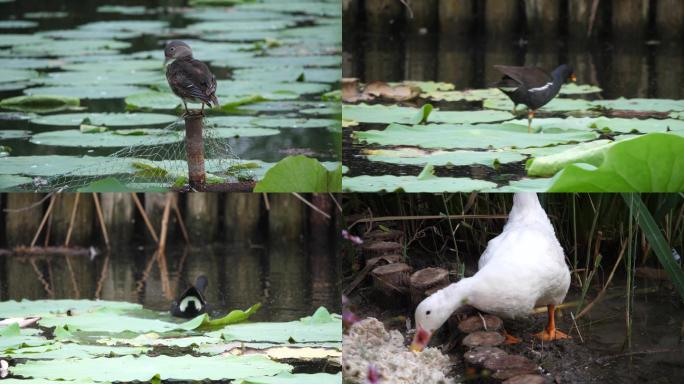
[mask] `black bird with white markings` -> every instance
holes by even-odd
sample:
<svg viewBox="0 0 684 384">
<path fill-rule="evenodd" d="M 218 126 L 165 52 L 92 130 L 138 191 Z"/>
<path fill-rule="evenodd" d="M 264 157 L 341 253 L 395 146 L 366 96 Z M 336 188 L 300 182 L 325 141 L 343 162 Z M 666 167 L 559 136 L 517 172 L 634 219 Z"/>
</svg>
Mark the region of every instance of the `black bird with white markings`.
<svg viewBox="0 0 684 384">
<path fill-rule="evenodd" d="M 204 296 L 204 293 L 208 284 L 208 280 L 206 276 L 202 275 L 196 278 L 195 285 L 189 287 L 180 297 L 177 302 L 172 303 L 170 312 L 173 316 L 187 318 L 193 318 L 201 314 L 208 312 L 207 306 L 207 302 Z"/>
<path fill-rule="evenodd" d="M 528 132 L 531 132 L 531 122 L 536 110 L 551 101 L 559 92 L 562 85 L 568 80 L 575 81 L 575 76 L 571 67 L 565 64 L 558 67 L 550 74 L 539 68 L 533 67 L 526 67 L 495 65 L 494 67 L 504 75 L 501 79 L 495 86 L 508 96 L 514 103 L 513 113 L 515 114 L 515 107 L 519 104 L 525 104 L 528 108 Z"/>
<path fill-rule="evenodd" d="M 215 94 L 217 86 L 216 78 L 211 72 L 206 64 L 199 60 L 193 58 L 192 50 L 189 45 L 177 39 L 166 44 L 165 51 L 165 63 L 173 59 L 173 62 L 167 66 L 166 73 L 166 77 L 171 89 L 175 95 L 181 98 L 185 107 L 186 113 L 188 113 L 187 102 L 201 103 L 203 112 L 205 103 L 208 107 L 219 106 L 219 102 Z"/>
</svg>

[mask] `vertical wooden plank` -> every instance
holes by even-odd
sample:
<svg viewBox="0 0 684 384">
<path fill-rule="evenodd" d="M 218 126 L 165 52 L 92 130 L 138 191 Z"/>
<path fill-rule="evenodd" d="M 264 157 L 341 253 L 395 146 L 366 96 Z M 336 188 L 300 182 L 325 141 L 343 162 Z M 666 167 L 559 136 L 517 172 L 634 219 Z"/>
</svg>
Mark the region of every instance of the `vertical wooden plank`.
<svg viewBox="0 0 684 384">
<path fill-rule="evenodd" d="M 308 249 L 311 274 L 312 307 L 318 307 L 324 305 L 330 310 L 339 311 L 339 305 L 329 309 L 330 303 L 339 303 L 340 296 L 337 284 L 339 280 L 335 274 L 338 269 L 337 265 L 340 261 L 335 252 L 336 244 L 335 238 L 339 236 L 334 225 L 336 209 L 331 198 L 326 194 L 312 194 L 310 202 L 320 210 L 328 214 L 330 219 L 314 211 L 309 212 L 309 235 Z"/>
<path fill-rule="evenodd" d="M 238 246 L 230 250 L 226 257 L 225 262 L 229 267 L 222 269 L 225 277 L 225 292 L 234 292 L 238 294 L 229 294 L 226 298 L 226 304 L 231 308 L 245 309 L 259 302 L 264 304 L 262 281 L 266 272 L 261 257 L 263 250 L 251 248 L 247 246 L 242 247 Z"/>
<path fill-rule="evenodd" d="M 568 33 L 572 39 L 586 39 L 590 22 L 593 0 L 573 0 L 568 2 L 568 17 L 569 21 L 568 28 Z M 596 36 L 596 22 L 595 22 L 592 34 Z"/>
<path fill-rule="evenodd" d="M 642 39 L 646 31 L 647 18 L 648 12 L 648 0 L 612 0 L 612 33 L 614 37 L 629 36 L 631 41 Z"/>
<path fill-rule="evenodd" d="M 419 1 L 413 1 L 408 3 L 411 9 L 405 7 L 405 18 L 407 22 L 407 28 L 410 33 L 414 34 L 418 33 L 419 34 L 434 33 L 438 31 L 438 0 L 421 0 Z"/>
<path fill-rule="evenodd" d="M 560 19 L 560 6 L 561 2 L 557 0 L 524 0 L 527 24 L 527 30 L 528 34 L 541 38 L 548 39 L 553 39 L 558 35 Z"/>
<path fill-rule="evenodd" d="M 473 74 L 475 70 L 475 61 L 473 58 L 473 47 L 469 40 L 458 38 L 453 38 L 445 34 L 441 34 L 437 51 L 438 56 L 437 65 L 437 81 L 446 82 L 454 84 L 456 89 L 472 88 L 473 80 Z"/>
<path fill-rule="evenodd" d="M 133 200 L 130 193 L 125 193 L 118 192 L 114 193 L 102 193 L 100 196 L 104 219 L 112 245 L 114 246 L 127 244 L 132 238 L 135 227 L 134 223 L 135 207 Z"/>
<path fill-rule="evenodd" d="M 366 82 L 379 81 L 400 81 L 404 80 L 404 51 L 402 39 L 389 39 L 384 35 L 376 35 L 367 35 L 365 49 L 364 66 L 365 72 L 362 81 Z"/>
<path fill-rule="evenodd" d="M 668 99 L 680 99 L 684 98 L 684 55 L 680 45 L 673 41 L 666 41 L 656 47 L 655 61 L 656 91 L 654 97 Z"/>
<path fill-rule="evenodd" d="M 270 205 L 270 211 L 268 212 L 269 232 L 269 241 L 282 242 L 300 241 L 304 239 L 305 231 L 305 222 L 306 218 L 304 204 L 292 194 L 282 193 L 268 194 Z"/>
<path fill-rule="evenodd" d="M 412 80 L 433 81 L 436 77 L 437 55 L 437 42 L 433 35 L 410 35 L 406 37 L 407 50 L 406 48 L 406 70 L 404 78 L 408 80 Z"/>
<path fill-rule="evenodd" d="M 516 24 L 519 18 L 517 1 L 513 0 L 486 0 L 485 7 L 485 27 L 487 35 L 492 36 L 504 37 L 508 36 L 511 37 L 516 27 Z"/>
<path fill-rule="evenodd" d="M 684 35 L 684 1 L 680 0 L 658 0 L 656 3 L 656 27 L 659 37 L 663 39 L 681 39 Z"/>
<path fill-rule="evenodd" d="M 81 193 L 78 199 L 78 204 L 74 218 L 73 230 L 71 234 L 70 245 L 77 246 L 85 246 L 91 244 L 91 236 L 93 232 L 93 226 L 96 221 L 94 214 L 94 204 L 91 195 L 86 193 Z M 61 193 L 56 195 L 56 199 L 53 213 L 51 243 L 61 245 L 65 243 L 73 209 L 76 202 L 77 193 Z"/>
<path fill-rule="evenodd" d="M 254 193 L 230 193 L 223 196 L 225 200 L 224 217 L 225 240 L 229 242 L 241 245 L 246 245 L 259 242 L 260 238 L 259 226 L 262 216 L 262 194 Z"/>
<path fill-rule="evenodd" d="M 473 10 L 473 0 L 439 0 L 438 7 L 439 28 L 442 34 L 456 35 L 464 37 L 466 35 L 472 30 L 475 17 Z"/>
<path fill-rule="evenodd" d="M 219 218 L 219 206 L 218 208 L 219 196 L 217 193 L 191 193 L 186 196 L 185 222 L 192 244 L 197 240 L 204 242 L 209 242 L 213 241 L 218 230 Z"/>
<path fill-rule="evenodd" d="M 26 245 L 30 245 L 34 235 L 38 228 L 44 211 L 43 204 L 37 204 L 44 196 L 43 194 L 29 193 L 10 193 L 6 195 L 7 202 L 6 207 L 7 211 L 5 214 L 5 237 L 8 247 Z"/>
<path fill-rule="evenodd" d="M 364 1 L 366 21 L 366 31 L 374 33 L 385 33 L 392 28 L 403 21 L 404 7 L 400 1 L 396 0 L 372 0 L 372 1 Z"/>
</svg>

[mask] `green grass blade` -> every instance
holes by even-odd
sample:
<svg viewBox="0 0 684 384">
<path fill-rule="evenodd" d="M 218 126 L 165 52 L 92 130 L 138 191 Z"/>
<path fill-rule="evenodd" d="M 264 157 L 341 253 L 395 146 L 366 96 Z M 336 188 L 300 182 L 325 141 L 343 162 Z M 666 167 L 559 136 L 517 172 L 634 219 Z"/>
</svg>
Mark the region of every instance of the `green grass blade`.
<svg viewBox="0 0 684 384">
<path fill-rule="evenodd" d="M 622 196 L 626 203 L 630 208 L 636 220 L 643 231 L 659 261 L 670 277 L 675 288 L 684 300 L 684 274 L 677 263 L 673 259 L 670 248 L 657 224 L 638 194 L 623 193 Z"/>
</svg>

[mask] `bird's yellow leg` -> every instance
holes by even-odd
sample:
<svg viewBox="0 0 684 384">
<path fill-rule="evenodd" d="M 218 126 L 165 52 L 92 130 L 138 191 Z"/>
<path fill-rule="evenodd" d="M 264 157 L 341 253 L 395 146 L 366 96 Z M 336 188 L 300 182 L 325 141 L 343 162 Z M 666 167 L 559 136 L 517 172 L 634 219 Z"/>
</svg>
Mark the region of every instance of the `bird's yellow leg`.
<svg viewBox="0 0 684 384">
<path fill-rule="evenodd" d="M 204 111 L 204 103 L 202 103 L 201 106 L 201 114 L 203 115 L 204 114 L 203 109 Z"/>
<path fill-rule="evenodd" d="M 531 123 L 534 116 L 535 111 L 529 111 L 528 114 L 528 133 L 531 133 Z"/>
<path fill-rule="evenodd" d="M 548 317 L 548 323 L 546 328 L 541 332 L 535 334 L 535 337 L 543 341 L 548 341 L 571 338 L 570 336 L 556 329 L 555 324 L 555 305 L 547 305 Z"/>
</svg>

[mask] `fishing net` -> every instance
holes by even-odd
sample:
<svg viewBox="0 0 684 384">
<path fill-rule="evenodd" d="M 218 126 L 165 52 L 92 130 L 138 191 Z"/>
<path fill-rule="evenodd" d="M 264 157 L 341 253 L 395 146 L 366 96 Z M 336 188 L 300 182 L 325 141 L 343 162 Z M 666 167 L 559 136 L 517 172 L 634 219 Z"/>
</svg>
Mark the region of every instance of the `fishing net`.
<svg viewBox="0 0 684 384">
<path fill-rule="evenodd" d="M 35 177 L 31 186 L 26 186 L 36 191 L 47 192 L 76 191 L 83 188 L 104 189 L 108 190 L 125 188 L 140 191 L 163 190 L 190 190 L 185 135 L 185 120 L 181 118 L 161 129 L 148 130 L 144 129 L 119 131 L 136 138 L 140 138 L 140 143 L 123 148 L 107 156 L 85 156 L 79 159 L 79 164 L 67 172 L 49 177 Z M 249 168 L 249 163 L 241 161 L 229 143 L 229 138 L 218 134 L 217 130 L 205 124 L 202 119 L 202 132 L 207 188 L 215 190 L 231 190 L 230 186 L 242 183 L 251 183 L 254 179 L 254 174 Z"/>
</svg>

